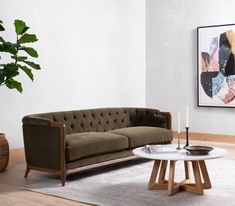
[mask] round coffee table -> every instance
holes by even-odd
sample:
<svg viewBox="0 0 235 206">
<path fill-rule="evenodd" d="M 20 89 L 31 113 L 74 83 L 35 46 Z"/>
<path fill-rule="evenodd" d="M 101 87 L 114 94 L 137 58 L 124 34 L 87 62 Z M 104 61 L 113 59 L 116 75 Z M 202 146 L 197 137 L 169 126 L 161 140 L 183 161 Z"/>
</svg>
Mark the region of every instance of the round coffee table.
<svg viewBox="0 0 235 206">
<path fill-rule="evenodd" d="M 148 185 L 148 190 L 167 190 L 167 195 L 173 195 L 181 189 L 193 193 L 200 195 L 203 195 L 204 193 L 203 189 L 209 189 L 212 187 L 206 165 L 204 160 L 208 160 L 217 158 L 221 158 L 227 154 L 226 150 L 219 148 L 215 148 L 207 155 L 188 155 L 188 152 L 184 149 L 177 151 L 169 153 L 165 152 L 160 152 L 148 153 L 142 148 L 144 147 L 140 147 L 133 150 L 134 154 L 141 157 L 154 160 L 154 164 L 152 170 L 152 171 Z M 174 182 L 175 170 L 175 163 L 178 161 L 184 161 L 185 179 L 178 183 Z M 195 183 L 191 183 L 190 172 L 189 167 L 191 162 L 192 165 Z M 165 181 L 165 177 L 168 161 L 169 163 L 169 179 Z M 177 145 L 174 146 L 177 147 Z"/>
</svg>

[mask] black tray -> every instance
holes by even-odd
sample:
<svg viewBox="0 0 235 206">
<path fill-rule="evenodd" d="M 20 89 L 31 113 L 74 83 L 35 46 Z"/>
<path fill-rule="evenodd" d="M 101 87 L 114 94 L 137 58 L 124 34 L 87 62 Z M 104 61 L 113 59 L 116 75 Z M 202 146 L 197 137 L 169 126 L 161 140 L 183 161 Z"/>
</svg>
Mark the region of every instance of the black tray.
<svg viewBox="0 0 235 206">
<path fill-rule="evenodd" d="M 186 149 L 189 153 L 191 155 L 208 155 L 211 150 L 212 152 L 213 148 L 214 147 L 204 146 L 188 146 L 183 149 Z"/>
</svg>

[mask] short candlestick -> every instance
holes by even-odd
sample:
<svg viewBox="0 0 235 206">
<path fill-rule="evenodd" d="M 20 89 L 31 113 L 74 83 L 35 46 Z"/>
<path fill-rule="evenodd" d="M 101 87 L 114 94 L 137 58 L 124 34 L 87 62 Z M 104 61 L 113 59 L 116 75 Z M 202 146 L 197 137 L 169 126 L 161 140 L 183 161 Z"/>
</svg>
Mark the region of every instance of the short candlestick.
<svg viewBox="0 0 235 206">
<path fill-rule="evenodd" d="M 177 146 L 176 150 L 181 150 L 180 145 L 180 133 L 177 133 L 178 142 L 178 146 Z"/>
</svg>

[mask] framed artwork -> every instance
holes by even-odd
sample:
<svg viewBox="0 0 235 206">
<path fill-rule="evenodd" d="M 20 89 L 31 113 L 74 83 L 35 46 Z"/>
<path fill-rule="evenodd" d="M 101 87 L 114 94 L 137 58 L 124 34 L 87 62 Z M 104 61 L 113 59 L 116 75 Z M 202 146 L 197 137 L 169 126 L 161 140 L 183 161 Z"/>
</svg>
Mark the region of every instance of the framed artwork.
<svg viewBox="0 0 235 206">
<path fill-rule="evenodd" d="M 197 72 L 198 80 L 197 84 L 198 88 L 198 106 L 213 107 L 235 107 L 235 24 L 228 24 L 224 25 L 220 25 L 197 27 Z"/>
</svg>

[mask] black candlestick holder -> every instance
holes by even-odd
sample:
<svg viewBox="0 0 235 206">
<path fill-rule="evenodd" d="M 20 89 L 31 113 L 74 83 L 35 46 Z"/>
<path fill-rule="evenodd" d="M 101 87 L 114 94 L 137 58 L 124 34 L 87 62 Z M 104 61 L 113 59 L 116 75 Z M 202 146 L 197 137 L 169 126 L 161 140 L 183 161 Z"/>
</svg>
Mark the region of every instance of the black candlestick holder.
<svg viewBox="0 0 235 206">
<path fill-rule="evenodd" d="M 189 146 L 189 142 L 188 137 L 189 127 L 185 127 L 186 131 L 186 143 L 184 147 L 185 149 L 185 147 Z"/>
</svg>

